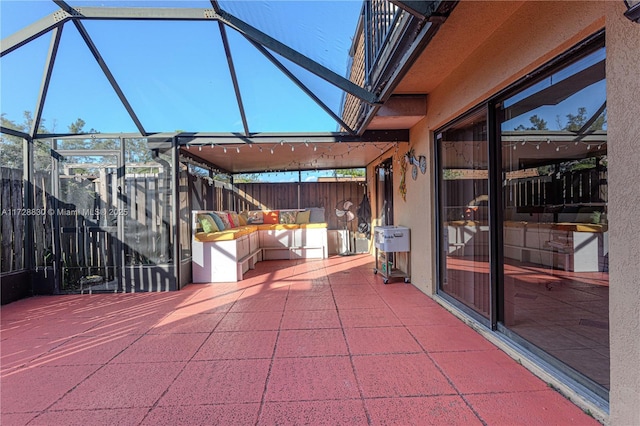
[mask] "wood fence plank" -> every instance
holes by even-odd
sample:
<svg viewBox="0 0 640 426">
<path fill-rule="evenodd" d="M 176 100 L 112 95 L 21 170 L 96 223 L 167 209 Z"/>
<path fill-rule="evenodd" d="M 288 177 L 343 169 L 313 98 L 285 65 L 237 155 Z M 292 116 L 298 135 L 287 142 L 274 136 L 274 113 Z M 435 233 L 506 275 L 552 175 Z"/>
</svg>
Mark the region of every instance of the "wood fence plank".
<svg viewBox="0 0 640 426">
<path fill-rule="evenodd" d="M 13 271 L 13 250 L 14 244 L 13 225 L 14 209 L 22 208 L 21 200 L 14 200 L 12 196 L 12 186 L 11 182 L 12 174 L 11 169 L 3 167 L 0 170 L 0 206 L 3 212 L 0 222 L 0 238 L 1 242 L 0 249 L 0 272 L 8 272 Z"/>
<path fill-rule="evenodd" d="M 13 219 L 14 259 L 13 270 L 19 270 L 24 269 L 25 264 L 24 259 L 25 252 L 24 241 L 24 232 L 26 215 L 21 214 L 19 215 L 14 215 Z M 12 198 L 15 200 L 19 200 L 20 205 L 24 207 L 23 192 L 23 175 L 22 170 L 14 169 L 12 171 Z"/>
</svg>

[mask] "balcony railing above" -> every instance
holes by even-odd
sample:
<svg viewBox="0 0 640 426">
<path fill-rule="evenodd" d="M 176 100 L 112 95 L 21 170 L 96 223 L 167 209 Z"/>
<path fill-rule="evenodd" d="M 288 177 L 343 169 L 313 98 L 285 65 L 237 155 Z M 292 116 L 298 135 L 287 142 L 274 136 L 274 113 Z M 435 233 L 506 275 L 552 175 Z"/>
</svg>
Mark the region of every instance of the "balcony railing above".
<svg viewBox="0 0 640 426">
<path fill-rule="evenodd" d="M 444 21 L 457 2 L 453 1 L 433 0 L 434 1 L 365 0 L 360 23 L 356 31 L 351 51 L 351 67 L 349 77 L 351 81 L 362 86 L 384 101 L 390 96 L 393 89 L 401 77 L 412 55 L 419 53 Z M 359 133 L 363 131 L 369 119 L 375 114 L 376 106 L 368 104 L 350 95 L 346 95 L 343 107 L 343 121 Z"/>
<path fill-rule="evenodd" d="M 364 17 L 365 23 L 364 27 L 365 35 L 365 40 L 366 82 L 370 82 L 371 73 L 375 68 L 382 54 L 389 45 L 389 41 L 394 33 L 394 29 L 397 27 L 401 17 L 405 13 L 402 9 L 387 0 L 372 0 L 364 2 Z"/>
</svg>

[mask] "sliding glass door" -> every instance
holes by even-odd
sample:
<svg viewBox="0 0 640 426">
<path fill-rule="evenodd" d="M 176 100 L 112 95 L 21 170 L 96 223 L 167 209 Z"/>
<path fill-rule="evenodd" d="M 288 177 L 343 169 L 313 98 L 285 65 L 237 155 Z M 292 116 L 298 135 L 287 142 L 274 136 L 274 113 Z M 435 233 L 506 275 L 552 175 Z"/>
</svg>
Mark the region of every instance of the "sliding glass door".
<svg viewBox="0 0 640 426">
<path fill-rule="evenodd" d="M 499 113 L 501 138 L 503 183 L 504 313 L 503 324 L 535 347 L 554 357 L 604 387 L 609 387 L 608 296 L 607 149 L 605 50 L 602 46 L 590 54 L 571 63 L 502 101 Z"/>
<path fill-rule="evenodd" d="M 437 134 L 440 168 L 441 173 L 439 186 L 442 248 L 441 252 L 441 290 L 487 318 L 490 312 L 489 249 L 488 198 L 488 151 L 486 109 L 481 109 L 461 119 Z"/>
<path fill-rule="evenodd" d="M 530 78 L 491 99 L 484 105 L 463 116 L 436 132 L 438 171 L 439 293 L 482 321 L 497 328 L 592 389 L 604 395 L 609 386 L 608 302 L 609 298 L 607 209 L 608 203 L 607 178 L 607 122 L 604 36 L 599 35 Z"/>
</svg>

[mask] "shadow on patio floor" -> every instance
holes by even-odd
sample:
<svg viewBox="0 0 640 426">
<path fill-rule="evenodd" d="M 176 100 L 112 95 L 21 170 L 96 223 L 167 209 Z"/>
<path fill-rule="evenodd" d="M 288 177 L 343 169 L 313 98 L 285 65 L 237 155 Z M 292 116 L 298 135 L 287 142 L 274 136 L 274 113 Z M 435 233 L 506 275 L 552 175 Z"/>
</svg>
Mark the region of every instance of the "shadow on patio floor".
<svg viewBox="0 0 640 426">
<path fill-rule="evenodd" d="M 469 425 L 600 424 L 414 287 L 401 281 L 383 285 L 381 277 L 373 274 L 373 260 L 368 254 L 315 261 L 262 261 L 241 283 L 193 284 L 178 292 L 34 297 L 1 307 L 1 425 L 214 425 L 284 425 L 451 424 Z"/>
</svg>

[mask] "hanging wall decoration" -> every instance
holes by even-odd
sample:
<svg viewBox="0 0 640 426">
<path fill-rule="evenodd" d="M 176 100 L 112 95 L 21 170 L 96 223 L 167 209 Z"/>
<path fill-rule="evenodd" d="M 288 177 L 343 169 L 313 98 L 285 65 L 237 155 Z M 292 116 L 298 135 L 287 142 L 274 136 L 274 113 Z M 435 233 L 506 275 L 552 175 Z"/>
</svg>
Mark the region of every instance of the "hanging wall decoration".
<svg viewBox="0 0 640 426">
<path fill-rule="evenodd" d="M 400 161 L 401 169 L 401 178 L 399 187 L 399 191 L 403 201 L 406 201 L 406 191 L 407 193 L 406 184 L 405 178 L 406 176 L 406 162 L 404 161 Z"/>
<path fill-rule="evenodd" d="M 407 191 L 406 184 L 406 175 L 407 165 L 411 165 L 411 175 L 413 180 L 417 180 L 419 170 L 423 174 L 427 173 L 426 172 L 427 165 L 426 161 L 426 157 L 421 155 L 417 159 L 413 148 L 405 153 L 403 157 L 399 162 L 401 166 L 401 179 L 399 189 L 401 195 L 404 201 L 406 201 L 406 195 Z"/>
</svg>

